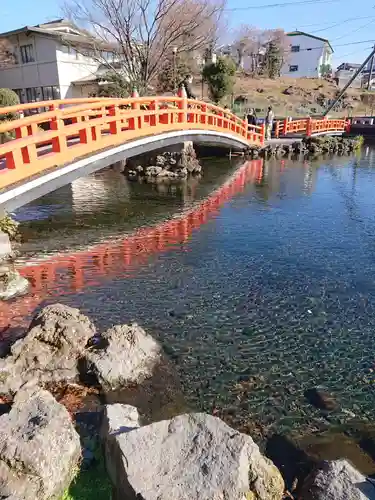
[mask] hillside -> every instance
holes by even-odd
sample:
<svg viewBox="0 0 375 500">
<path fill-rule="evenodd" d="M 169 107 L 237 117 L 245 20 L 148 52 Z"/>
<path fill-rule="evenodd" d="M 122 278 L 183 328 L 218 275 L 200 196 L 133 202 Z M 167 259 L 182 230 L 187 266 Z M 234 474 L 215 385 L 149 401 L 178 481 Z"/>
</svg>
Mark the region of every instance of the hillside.
<svg viewBox="0 0 375 500">
<path fill-rule="evenodd" d="M 333 82 L 321 79 L 307 78 L 295 78 L 283 77 L 275 80 L 263 78 L 254 78 L 249 76 L 241 75 L 237 77 L 234 91 L 235 109 L 240 114 L 245 107 L 255 107 L 258 113 L 263 113 L 269 105 L 272 105 L 276 115 L 283 116 L 289 115 L 298 116 L 305 116 L 311 114 L 321 114 L 327 105 L 329 100 L 334 98 L 338 91 L 337 85 Z M 341 103 L 340 109 L 330 115 L 349 116 L 355 114 L 372 114 L 372 107 L 365 105 L 367 93 L 362 89 L 349 89 Z M 201 96 L 202 90 L 201 82 L 196 78 L 195 91 L 197 96 Z M 204 87 L 204 97 L 207 97 L 207 89 Z M 226 102 L 229 106 L 232 99 L 228 98 Z"/>
</svg>

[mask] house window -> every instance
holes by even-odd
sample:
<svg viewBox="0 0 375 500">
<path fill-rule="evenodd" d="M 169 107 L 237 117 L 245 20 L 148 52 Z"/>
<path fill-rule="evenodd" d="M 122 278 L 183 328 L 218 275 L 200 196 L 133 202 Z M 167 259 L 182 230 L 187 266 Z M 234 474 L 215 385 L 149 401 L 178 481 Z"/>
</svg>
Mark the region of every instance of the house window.
<svg viewBox="0 0 375 500">
<path fill-rule="evenodd" d="M 59 99 L 59 94 L 58 87 L 54 86 L 49 86 L 45 87 L 42 87 L 42 99 L 45 101 L 50 100 L 54 100 Z"/>
<path fill-rule="evenodd" d="M 23 64 L 29 63 L 35 61 L 33 53 L 33 45 L 31 44 L 26 45 L 20 46 L 21 58 Z"/>
<path fill-rule="evenodd" d="M 37 89 L 35 88 L 26 88 L 26 101 L 29 103 L 35 102 L 38 100 L 37 97 Z"/>
<path fill-rule="evenodd" d="M 297 72 L 298 70 L 298 65 L 290 65 L 289 68 L 289 72 Z"/>
<path fill-rule="evenodd" d="M 299 52 L 300 50 L 300 46 L 298 45 L 292 45 L 291 48 L 291 52 Z"/>
</svg>

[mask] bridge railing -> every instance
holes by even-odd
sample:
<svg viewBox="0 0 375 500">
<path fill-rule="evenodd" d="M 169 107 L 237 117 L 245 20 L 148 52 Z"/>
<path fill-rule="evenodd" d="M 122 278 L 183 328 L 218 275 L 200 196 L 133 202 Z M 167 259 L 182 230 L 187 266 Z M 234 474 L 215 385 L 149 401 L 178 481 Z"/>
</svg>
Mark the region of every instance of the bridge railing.
<svg viewBox="0 0 375 500">
<path fill-rule="evenodd" d="M 275 133 L 276 137 L 296 134 L 309 136 L 322 133 L 343 132 L 347 131 L 349 122 L 345 119 L 329 119 L 325 118 L 321 119 L 315 119 L 310 117 L 308 118 L 298 119 L 294 120 L 287 118 L 282 121 L 277 121 L 276 124 Z"/>
<path fill-rule="evenodd" d="M 229 111 L 209 103 L 175 97 L 145 97 L 141 98 L 81 100 L 64 102 L 65 107 L 61 108 L 61 101 L 48 101 L 51 110 L 0 124 L 0 134 L 6 134 L 13 138 L 0 146 L 0 189 L 28 178 L 52 167 L 61 166 L 85 155 L 143 137 L 155 135 L 170 131 L 189 130 L 207 130 L 229 134 L 249 144 L 262 145 L 264 141 L 264 127 L 249 126 L 246 122 Z M 17 107 L 3 108 L 2 112 L 10 113 L 21 108 Z M 30 108 L 40 105 L 45 103 L 31 103 Z"/>
<path fill-rule="evenodd" d="M 25 116 L 39 114 L 44 112 L 71 106 L 75 106 L 78 104 L 90 103 L 94 103 L 102 100 L 102 98 L 75 98 L 73 99 L 65 99 L 55 100 L 41 101 L 30 103 L 21 103 L 13 106 L 3 107 L 0 108 L 0 119 L 9 113 L 17 115 L 21 118 Z"/>
</svg>

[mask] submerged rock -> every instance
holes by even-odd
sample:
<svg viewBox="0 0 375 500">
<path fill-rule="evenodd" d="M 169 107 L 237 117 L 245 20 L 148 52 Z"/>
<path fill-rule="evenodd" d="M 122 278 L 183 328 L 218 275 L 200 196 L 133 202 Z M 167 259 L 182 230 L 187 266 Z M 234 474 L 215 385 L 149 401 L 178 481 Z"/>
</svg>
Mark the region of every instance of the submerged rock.
<svg viewBox="0 0 375 500">
<path fill-rule="evenodd" d="M 327 389 L 321 386 L 316 387 L 312 388 L 305 391 L 305 396 L 312 405 L 319 409 L 329 411 L 333 411 L 338 408 L 338 404 L 336 400 L 333 395 L 329 393 Z"/>
<path fill-rule="evenodd" d="M 103 333 L 101 337 L 105 346 L 103 349 L 94 350 L 87 354 L 88 366 L 88 371 L 94 375 L 103 389 L 107 391 L 115 390 L 125 387 L 131 383 L 142 383 L 146 378 L 151 377 L 155 366 L 161 359 L 162 350 L 160 344 L 136 324 L 128 325 L 116 326 Z"/>
<path fill-rule="evenodd" d="M 270 460 L 261 455 L 258 447 L 249 436 L 235 431 L 219 419 L 210 415 L 197 413 L 183 415 L 142 427 L 112 434 L 109 438 L 112 452 L 107 458 L 107 466 L 114 484 L 114 500 L 135 500 L 139 498 L 146 500 L 221 500 L 227 498 L 233 500 L 253 499 L 262 500 L 282 500 L 284 484 L 280 473 Z"/>
<path fill-rule="evenodd" d="M 375 485 L 359 472 L 346 460 L 339 460 L 335 461 L 325 461 L 309 475 L 304 484 L 299 497 L 304 500 L 375 500 Z"/>
<path fill-rule="evenodd" d="M 67 410 L 55 400 L 50 393 L 36 387 L 26 386 L 15 397 L 13 406 L 9 413 L 0 417 L 0 498 L 16 498 L 20 500 L 45 500 L 53 498 L 60 498 L 64 491 L 69 485 L 76 473 L 81 452 L 80 441 Z"/>
<path fill-rule="evenodd" d="M 95 327 L 87 317 L 81 314 L 79 310 L 59 304 L 55 304 L 44 308 L 32 321 L 25 338 L 19 340 L 11 347 L 11 355 L 6 359 L 1 367 L 0 378 L 0 393 L 15 393 L 26 381 L 33 380 L 40 384 L 55 381 L 74 381 L 78 379 L 80 359 L 86 354 L 86 345 L 88 341 L 95 333 Z"/>
</svg>

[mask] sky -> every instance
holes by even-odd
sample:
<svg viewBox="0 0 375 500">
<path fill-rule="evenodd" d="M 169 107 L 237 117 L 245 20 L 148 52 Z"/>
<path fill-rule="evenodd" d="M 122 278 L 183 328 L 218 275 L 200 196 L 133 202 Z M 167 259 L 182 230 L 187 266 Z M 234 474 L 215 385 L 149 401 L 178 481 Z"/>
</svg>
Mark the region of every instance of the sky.
<svg viewBox="0 0 375 500">
<path fill-rule="evenodd" d="M 329 40 L 335 52 L 333 62 L 334 67 L 343 62 L 362 62 L 369 53 L 375 42 L 375 0 L 299 0 L 227 0 L 226 11 L 227 21 L 231 30 L 235 30 L 236 26 L 245 24 L 264 29 L 282 28 L 287 31 L 297 30 L 304 31 Z M 61 0 L 0 0 L 1 5 L 0 26 L 0 33 L 24 26 L 38 24 L 61 17 Z"/>
</svg>

